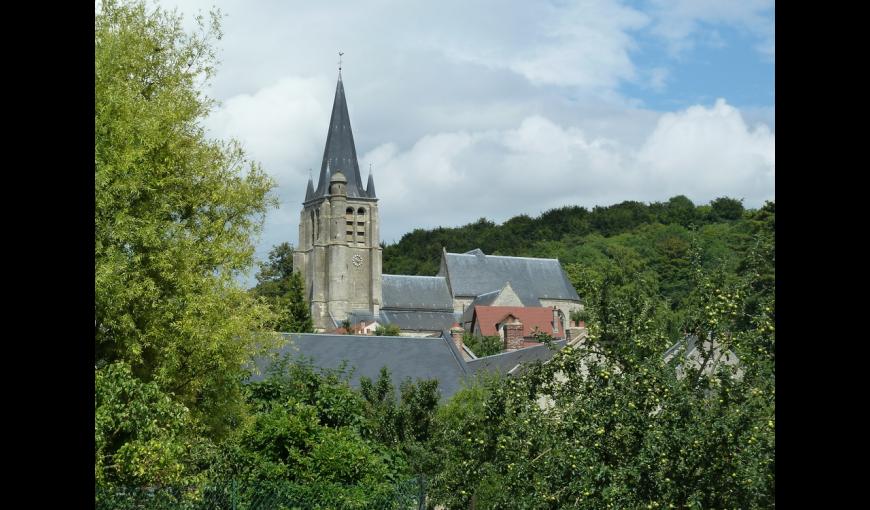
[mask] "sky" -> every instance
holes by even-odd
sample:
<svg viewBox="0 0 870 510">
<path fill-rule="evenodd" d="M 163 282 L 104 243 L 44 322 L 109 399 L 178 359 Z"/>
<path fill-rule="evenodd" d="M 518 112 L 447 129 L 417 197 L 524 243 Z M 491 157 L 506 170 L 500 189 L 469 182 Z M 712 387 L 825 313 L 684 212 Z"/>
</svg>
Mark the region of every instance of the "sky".
<svg viewBox="0 0 870 510">
<path fill-rule="evenodd" d="M 463 225 L 484 217 L 499 223 L 521 213 L 535 216 L 554 207 L 610 205 L 626 200 L 661 201 L 682 193 L 699 205 L 723 195 L 743 200 L 752 209 L 775 197 L 774 1 L 744 0 L 412 1 L 322 1 L 160 0 L 157 5 L 180 10 L 190 28 L 195 14 L 215 6 L 222 12 L 224 37 L 216 43 L 221 65 L 205 92 L 220 103 L 204 123 L 210 137 L 239 140 L 248 154 L 276 180 L 280 208 L 269 213 L 257 246 L 257 259 L 264 260 L 271 247 L 284 241 L 296 245 L 300 210 L 310 170 L 318 178 L 338 74 L 338 52 L 342 50 L 342 75 L 363 181 L 371 167 L 379 200 L 382 241 L 391 245 L 412 229 Z"/>
</svg>

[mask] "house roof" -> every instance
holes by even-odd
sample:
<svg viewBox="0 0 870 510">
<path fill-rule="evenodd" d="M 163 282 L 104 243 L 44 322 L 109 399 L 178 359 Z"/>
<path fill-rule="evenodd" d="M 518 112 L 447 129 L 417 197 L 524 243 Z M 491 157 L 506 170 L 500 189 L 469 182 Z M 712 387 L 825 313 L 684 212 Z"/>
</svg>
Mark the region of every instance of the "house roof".
<svg viewBox="0 0 870 510">
<path fill-rule="evenodd" d="M 311 198 L 306 197 L 307 200 L 329 196 L 330 173 L 341 171 L 347 180 L 346 193 L 349 198 L 374 198 L 374 182 L 370 181 L 372 194 L 370 195 L 363 188 L 348 111 L 342 79 L 339 74 L 325 147 L 317 188 Z"/>
<path fill-rule="evenodd" d="M 449 329 L 456 320 L 456 315 L 453 311 L 403 310 L 382 309 L 379 315 L 375 316 L 367 311 L 354 311 L 348 314 L 348 320 L 353 324 L 357 324 L 361 321 L 375 321 L 382 325 L 393 324 L 406 331 L 436 331 L 441 332 Z"/>
<path fill-rule="evenodd" d="M 466 308 L 461 317 L 460 323 L 463 324 L 471 322 L 474 314 L 474 310 L 476 306 L 490 306 L 498 297 L 501 291 L 502 290 L 498 290 L 482 294 L 474 298 L 470 304 Z"/>
<path fill-rule="evenodd" d="M 410 310 L 406 311 L 400 310 L 381 310 L 381 316 L 384 320 L 384 324 L 395 324 L 401 329 L 406 330 L 443 331 L 450 328 L 452 324 L 456 321 L 456 314 L 452 311 L 422 311 Z"/>
<path fill-rule="evenodd" d="M 738 377 L 742 377 L 743 371 L 739 358 L 734 352 L 728 349 L 723 349 L 720 343 L 716 340 L 705 340 L 702 344 L 703 353 L 699 348 L 697 335 L 687 335 L 668 349 L 663 355 L 664 361 L 668 363 L 675 359 L 677 376 L 681 377 L 686 370 L 685 365 L 689 365 L 696 369 L 704 368 L 703 373 L 708 376 L 712 375 L 720 366 L 725 365 L 732 367 Z M 703 360 L 706 353 L 711 353 L 710 358 L 705 366 Z"/>
<path fill-rule="evenodd" d="M 466 361 L 466 367 L 470 374 L 476 374 L 480 372 L 492 372 L 502 374 L 506 374 L 512 370 L 520 363 L 531 363 L 537 361 L 546 361 L 553 357 L 556 351 L 560 350 L 565 344 L 565 340 L 553 341 L 553 349 L 545 345 L 535 346 Z"/>
<path fill-rule="evenodd" d="M 345 360 L 348 368 L 354 369 L 350 379 L 351 386 L 359 387 L 361 376 L 376 380 L 383 366 L 389 368 L 395 388 L 405 379 L 437 379 L 442 399 L 448 398 L 461 388 L 462 381 L 467 375 L 466 367 L 452 341 L 445 337 L 389 337 L 352 335 L 300 334 L 292 333 L 283 335 L 291 341 L 275 352 L 280 356 L 288 355 L 292 358 L 305 357 L 318 367 L 334 369 L 339 368 Z M 259 358 L 256 363 L 262 374 L 269 363 L 269 358 Z M 262 380 L 264 376 L 260 374 L 250 378 L 254 382 Z"/>
<path fill-rule="evenodd" d="M 496 325 L 500 323 L 507 317 L 512 315 L 521 321 L 523 325 L 523 337 L 530 337 L 535 333 L 535 327 L 539 331 L 549 334 L 555 337 L 564 337 L 564 331 L 554 331 L 553 324 L 553 309 L 544 307 L 523 307 L 475 306 L 471 326 L 478 325 L 482 335 L 499 335 Z"/>
<path fill-rule="evenodd" d="M 481 250 L 477 249 L 465 254 L 443 253 L 445 264 L 441 269 L 447 273 L 438 275 L 448 277 L 453 296 L 472 297 L 502 289 L 508 281 L 523 303 L 532 303 L 540 299 L 552 299 L 579 300 L 578 294 L 568 280 L 557 259 L 547 259 L 485 255 Z"/>
<path fill-rule="evenodd" d="M 445 277 L 430 276 L 391 275 L 382 274 L 382 288 L 383 308 L 387 309 L 443 311 L 453 311 L 453 302 Z M 448 329 L 451 324 L 447 324 Z"/>
</svg>

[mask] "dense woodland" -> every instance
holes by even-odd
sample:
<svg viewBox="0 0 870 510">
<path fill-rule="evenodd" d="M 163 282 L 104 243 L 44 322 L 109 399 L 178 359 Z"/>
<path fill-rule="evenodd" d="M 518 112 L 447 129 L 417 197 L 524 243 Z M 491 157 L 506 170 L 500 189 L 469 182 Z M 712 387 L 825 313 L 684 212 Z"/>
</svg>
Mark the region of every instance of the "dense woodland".
<svg viewBox="0 0 870 510">
<path fill-rule="evenodd" d="M 563 208 L 532 219 L 521 215 L 500 226 L 484 221 L 460 228 L 413 232 L 385 250 L 385 272 L 435 274 L 442 246 L 456 252 L 479 248 L 494 254 L 558 257 L 587 306 L 589 340 L 514 378 L 481 377 L 444 402 L 435 381 L 392 381 L 388 372 L 356 389 L 349 387 L 347 370 L 324 372 L 299 359 L 276 359 L 262 382 L 251 383 L 252 361 L 287 340 L 275 331 L 310 331 L 311 325 L 298 277 L 293 277 L 289 245 L 278 245 L 260 269 L 257 288 L 241 289 L 237 276 L 252 266 L 255 240 L 267 211 L 276 205 L 273 180 L 235 144 L 205 139 L 201 122 L 213 104 L 200 90 L 217 68 L 212 42 L 221 35 L 218 15 L 203 19 L 200 31 L 186 34 L 178 16 L 142 2 L 105 0 L 95 18 L 95 508 L 411 508 L 424 492 L 426 508 L 769 508 L 775 504 L 775 214 L 773 202 L 751 211 L 728 197 L 697 207 L 681 196 L 662 204 L 625 203 L 597 209 Z M 711 339 L 740 357 L 740 374 L 722 366 L 709 373 L 664 362 L 663 352 L 689 335 Z"/>
</svg>

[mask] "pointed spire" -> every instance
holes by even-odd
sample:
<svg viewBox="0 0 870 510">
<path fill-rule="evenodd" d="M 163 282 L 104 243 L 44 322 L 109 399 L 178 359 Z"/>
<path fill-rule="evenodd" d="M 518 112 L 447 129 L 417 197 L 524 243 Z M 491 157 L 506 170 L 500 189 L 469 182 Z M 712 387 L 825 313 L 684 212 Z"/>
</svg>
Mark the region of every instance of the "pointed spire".
<svg viewBox="0 0 870 510">
<path fill-rule="evenodd" d="M 329 184 L 328 167 L 334 172 L 341 171 L 347 179 L 347 197 L 367 197 L 368 195 L 362 186 L 357 157 L 350 122 L 342 79 L 339 75 L 324 153 L 319 180 L 314 197 L 315 199 L 329 194 Z"/>
<path fill-rule="evenodd" d="M 368 176 L 368 180 L 366 190 L 366 195 L 371 198 L 376 198 L 374 183 L 373 178 L 373 174 L 371 168 L 371 163 L 370 166 L 370 171 Z"/>
<path fill-rule="evenodd" d="M 309 178 L 308 180 L 306 193 L 304 201 L 308 201 L 312 199 L 314 196 L 313 180 L 312 179 L 311 171 L 309 168 Z"/>
</svg>

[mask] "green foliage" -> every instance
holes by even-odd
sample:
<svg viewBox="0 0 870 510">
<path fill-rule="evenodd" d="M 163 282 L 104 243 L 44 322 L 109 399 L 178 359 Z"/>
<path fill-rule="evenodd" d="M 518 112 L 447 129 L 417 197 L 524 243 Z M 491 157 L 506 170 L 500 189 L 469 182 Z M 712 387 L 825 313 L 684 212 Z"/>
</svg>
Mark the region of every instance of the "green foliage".
<svg viewBox="0 0 870 510">
<path fill-rule="evenodd" d="M 585 308 L 580 310 L 575 310 L 570 313 L 570 320 L 576 323 L 579 322 L 585 322 L 589 320 L 589 313 Z"/>
<path fill-rule="evenodd" d="M 740 357 L 742 373 L 739 377 L 725 365 L 708 365 L 712 352 L 701 346 L 701 365 L 696 367 L 679 356 L 670 363 L 663 362 L 663 338 L 668 337 L 669 308 L 661 306 L 661 298 L 639 286 L 633 294 L 618 291 L 630 284 L 619 271 L 633 266 L 611 267 L 590 285 L 595 297 L 586 304 L 590 314 L 590 340 L 576 348 L 564 348 L 548 364 L 532 366 L 520 377 L 486 381 L 459 393 L 441 410 L 437 444 L 444 465 L 431 484 L 431 495 L 436 502 L 451 508 L 587 508 L 767 508 L 774 505 L 775 399 L 772 351 L 774 328 L 770 312 L 753 318 L 751 328 L 741 329 L 738 318 L 749 282 L 734 277 L 722 269 L 704 270 L 694 249 L 691 288 L 682 312 L 681 327 L 696 334 L 716 338 L 723 349 L 731 349 Z M 604 331 L 611 335 L 610 343 L 600 342 Z M 584 268 L 573 267 L 576 277 Z"/>
<path fill-rule="evenodd" d="M 195 485 L 201 481 L 205 472 L 203 463 L 209 460 L 214 448 L 202 435 L 202 427 L 196 422 L 188 409 L 163 392 L 156 383 L 145 383 L 134 376 L 128 364 L 119 361 L 95 370 L 95 475 L 97 486 L 102 488 L 135 487 L 154 485 Z"/>
<path fill-rule="evenodd" d="M 272 364 L 264 381 L 248 385 L 248 401 L 254 411 L 251 419 L 238 428 L 224 444 L 217 469 L 221 479 L 234 479 L 243 485 L 253 487 L 265 482 L 293 488 L 299 498 L 313 502 L 331 501 L 345 508 L 364 508 L 393 494 L 398 473 L 405 472 L 405 459 L 392 453 L 388 447 L 370 439 L 371 418 L 365 414 L 365 402 L 360 393 L 348 387 L 346 374 L 342 371 L 315 370 L 308 362 L 292 362 L 285 358 Z"/>
<path fill-rule="evenodd" d="M 276 331 L 309 333 L 314 332 L 313 321 L 311 317 L 309 305 L 304 296 L 304 283 L 300 273 L 293 273 L 286 279 L 287 290 L 285 294 L 271 300 L 277 316 L 273 326 Z"/>
<path fill-rule="evenodd" d="M 468 332 L 463 332 L 463 343 L 478 357 L 484 357 L 500 353 L 504 348 L 504 341 L 497 335 L 488 336 L 474 335 Z"/>
<path fill-rule="evenodd" d="M 374 334 L 378 336 L 400 336 L 401 331 L 398 325 L 392 324 L 388 324 L 384 326 L 378 325 L 375 329 Z"/>
<path fill-rule="evenodd" d="M 127 362 L 135 376 L 156 385 L 191 410 L 195 418 L 207 424 L 210 435 L 221 436 L 242 413 L 240 386 L 243 365 L 260 346 L 276 340 L 260 334 L 271 313 L 235 284 L 235 275 L 251 266 L 254 247 L 251 238 L 258 232 L 267 208 L 274 202 L 270 194 L 273 183 L 256 164 L 248 162 L 238 145 L 206 140 L 200 122 L 213 104 L 199 92 L 199 82 L 212 76 L 215 60 L 210 38 L 221 37 L 216 15 L 202 33 L 190 35 L 183 32 L 180 17 L 145 6 L 145 2 L 120 2 L 104 1 L 95 19 L 95 365 Z"/>
<path fill-rule="evenodd" d="M 420 380 L 413 382 L 409 379 L 402 381 L 399 388 L 400 397 L 397 402 L 389 371 L 384 366 L 377 381 L 361 378 L 361 393 L 366 402 L 366 413 L 369 417 L 369 429 L 371 438 L 393 449 L 407 464 L 408 472 L 414 474 L 420 482 L 436 473 L 441 463 L 432 443 L 436 426 L 436 414 L 440 398 L 437 380 Z"/>
<path fill-rule="evenodd" d="M 256 275 L 257 283 L 253 290 L 256 295 L 268 298 L 276 298 L 284 296 L 290 291 L 290 282 L 293 272 L 293 247 L 289 243 L 285 242 L 272 248 L 268 256 L 268 261 L 260 264 L 258 274 Z"/>
<path fill-rule="evenodd" d="M 741 219 L 744 211 L 742 200 L 738 200 L 726 197 L 721 197 L 714 200 L 710 203 L 710 217 L 712 221 L 731 221 Z"/>
<path fill-rule="evenodd" d="M 258 283 L 251 291 L 253 295 L 261 297 L 271 307 L 275 314 L 274 319 L 269 325 L 273 331 L 310 333 L 314 331 L 313 321 L 311 317 L 309 304 L 305 297 L 304 282 L 300 273 L 294 273 L 292 263 L 293 249 L 291 245 L 285 242 L 273 247 L 269 254 L 268 262 L 260 264 L 260 270 L 256 276 Z"/>
</svg>

